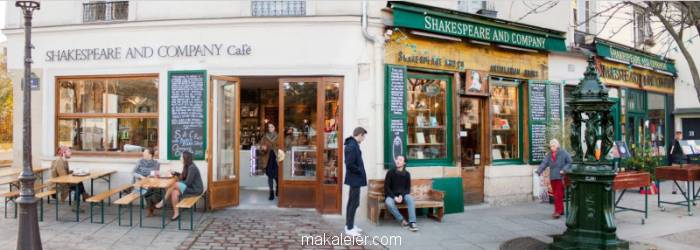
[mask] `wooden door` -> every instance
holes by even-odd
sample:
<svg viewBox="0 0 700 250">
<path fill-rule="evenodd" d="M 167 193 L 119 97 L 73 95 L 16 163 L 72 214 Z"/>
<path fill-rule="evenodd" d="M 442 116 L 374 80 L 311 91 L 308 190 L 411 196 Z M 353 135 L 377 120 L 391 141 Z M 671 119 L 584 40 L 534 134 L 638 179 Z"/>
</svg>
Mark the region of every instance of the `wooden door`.
<svg viewBox="0 0 700 250">
<path fill-rule="evenodd" d="M 282 165 L 279 177 L 280 185 L 278 206 L 285 207 L 315 208 L 319 199 L 318 184 L 321 178 L 320 169 L 321 150 L 319 146 L 323 133 L 320 116 L 320 95 L 322 82 L 322 78 L 284 78 L 279 80 L 280 115 L 281 133 L 279 145 L 285 152 L 285 159 Z"/>
<path fill-rule="evenodd" d="M 460 155 L 464 201 L 465 204 L 471 204 L 482 203 L 484 199 L 484 177 L 485 155 L 485 146 L 488 139 L 485 133 L 488 125 L 487 121 L 487 98 L 462 96 L 459 99 L 459 108 L 460 112 L 459 121 L 459 130 Z"/>
<path fill-rule="evenodd" d="M 239 182 L 240 168 L 239 164 L 240 148 L 239 110 L 240 100 L 240 80 L 237 78 L 217 76 L 212 76 L 210 80 L 210 97 L 209 131 L 211 131 L 209 140 L 208 175 L 208 179 L 209 201 L 213 209 L 239 205 Z M 213 157 L 210 156 L 213 150 Z"/>
<path fill-rule="evenodd" d="M 341 209 L 343 162 L 343 118 L 342 114 L 343 100 L 343 78 L 339 77 L 325 77 L 323 81 L 322 91 L 320 92 L 321 102 L 319 112 L 322 123 L 323 135 L 320 139 L 321 155 L 318 172 L 321 176 L 318 186 L 320 192 L 317 204 L 317 210 L 322 213 L 328 213 L 341 214 Z"/>
</svg>

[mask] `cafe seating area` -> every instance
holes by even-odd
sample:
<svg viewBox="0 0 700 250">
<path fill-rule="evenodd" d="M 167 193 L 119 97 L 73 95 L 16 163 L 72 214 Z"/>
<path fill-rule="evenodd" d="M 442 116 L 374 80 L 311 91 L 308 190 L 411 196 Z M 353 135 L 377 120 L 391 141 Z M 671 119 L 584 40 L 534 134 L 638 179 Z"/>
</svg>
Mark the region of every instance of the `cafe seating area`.
<svg viewBox="0 0 700 250">
<path fill-rule="evenodd" d="M 116 221 L 117 226 L 123 227 L 156 228 L 164 229 L 172 223 L 173 208 L 169 201 L 164 203 L 163 208 L 155 210 L 154 216 L 147 216 L 147 195 L 157 195 L 159 201 L 164 195 L 167 188 L 176 182 L 176 177 L 168 174 L 162 176 L 153 175 L 135 182 L 112 187 L 112 177 L 118 172 L 114 170 L 95 170 L 90 172 L 83 170 L 79 170 L 67 175 L 53 178 L 43 177 L 50 168 L 34 168 L 37 178 L 34 189 L 35 196 L 38 200 L 37 209 L 38 216 L 40 221 L 54 220 L 61 223 L 71 222 L 97 224 L 109 224 Z M 180 215 L 177 219 L 177 230 L 194 230 L 198 222 L 202 221 L 206 211 L 206 192 L 202 195 L 190 197 L 184 197 L 175 205 L 180 210 Z M 0 174 L 0 195 L 4 202 L 4 219 L 16 219 L 18 215 L 18 208 L 15 201 L 19 196 L 19 183 L 18 179 L 21 169 L 1 169 Z M 80 188 L 67 188 L 74 187 L 81 183 L 85 186 L 85 190 L 91 196 L 83 201 Z M 195 213 L 199 204 L 201 213 Z"/>
</svg>

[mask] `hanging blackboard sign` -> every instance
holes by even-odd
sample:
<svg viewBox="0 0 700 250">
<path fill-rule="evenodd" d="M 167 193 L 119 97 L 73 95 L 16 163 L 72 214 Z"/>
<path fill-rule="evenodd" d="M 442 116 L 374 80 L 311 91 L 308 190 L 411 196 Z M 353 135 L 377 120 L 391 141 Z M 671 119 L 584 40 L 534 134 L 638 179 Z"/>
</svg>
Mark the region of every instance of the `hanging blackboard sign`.
<svg viewBox="0 0 700 250">
<path fill-rule="evenodd" d="M 197 70 L 195 71 L 172 71 L 168 72 L 168 134 L 167 139 L 168 147 L 167 149 L 168 159 L 173 160 L 179 159 L 182 151 L 188 151 L 193 153 L 195 160 L 205 160 L 207 136 L 207 83 L 207 73 L 203 70 Z"/>
<path fill-rule="evenodd" d="M 561 119 L 562 104 L 561 101 L 561 85 L 557 83 L 552 83 L 548 81 L 537 81 L 533 80 L 528 82 L 528 94 L 529 126 L 530 164 L 536 164 L 542 161 L 546 155 L 548 146 L 548 136 L 560 133 L 562 124 Z"/>
<path fill-rule="evenodd" d="M 406 113 L 406 80 L 407 70 L 405 66 L 395 65 L 387 65 L 385 77 L 385 101 L 386 105 L 385 116 L 385 149 L 384 156 L 385 167 L 393 166 L 393 159 L 399 155 L 405 155 L 407 150 L 406 133 L 407 114 Z"/>
<path fill-rule="evenodd" d="M 547 118 L 547 85 L 542 83 L 529 83 L 529 99 L 530 121 L 532 122 L 539 121 L 546 122 Z"/>
</svg>

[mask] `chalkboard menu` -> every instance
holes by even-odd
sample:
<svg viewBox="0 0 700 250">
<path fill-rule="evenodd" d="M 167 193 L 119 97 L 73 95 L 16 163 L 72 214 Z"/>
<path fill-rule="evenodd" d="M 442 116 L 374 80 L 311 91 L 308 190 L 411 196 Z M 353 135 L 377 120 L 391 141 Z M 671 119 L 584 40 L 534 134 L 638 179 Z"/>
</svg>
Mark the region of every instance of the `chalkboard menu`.
<svg viewBox="0 0 700 250">
<path fill-rule="evenodd" d="M 529 102 L 530 118 L 530 122 L 541 121 L 546 122 L 547 118 L 547 85 L 540 83 L 530 83 L 529 86 Z"/>
<path fill-rule="evenodd" d="M 407 117 L 405 105 L 406 105 L 406 78 L 407 72 L 405 66 L 393 65 L 386 65 L 385 94 L 386 92 L 385 101 L 386 106 L 385 119 L 385 167 L 393 166 L 393 158 L 399 155 L 405 155 L 407 146 L 406 139 L 406 122 Z"/>
<path fill-rule="evenodd" d="M 561 119 L 561 85 L 559 84 L 548 84 L 549 94 L 547 99 L 549 103 L 550 113 L 550 119 L 556 123 L 559 123 Z"/>
<path fill-rule="evenodd" d="M 195 160 L 204 160 L 206 148 L 206 130 L 207 123 L 206 119 L 207 101 L 206 78 L 207 76 L 206 71 L 200 70 L 196 71 L 168 71 L 168 146 L 167 150 L 168 154 L 168 159 L 173 160 L 179 159 L 182 152 L 187 151 L 193 153 Z"/>
<path fill-rule="evenodd" d="M 530 127 L 530 131 L 531 135 L 530 139 L 532 147 L 531 150 L 531 161 L 539 161 L 543 160 L 546 155 L 548 142 L 547 141 L 547 129 L 548 129 L 546 124 L 532 124 Z"/>
<path fill-rule="evenodd" d="M 561 96 L 561 85 L 557 83 L 553 83 L 546 81 L 528 81 L 528 97 L 529 121 L 530 161 L 531 164 L 539 163 L 546 156 L 548 145 L 548 135 L 560 133 L 561 129 L 561 113 L 562 109 Z"/>
</svg>

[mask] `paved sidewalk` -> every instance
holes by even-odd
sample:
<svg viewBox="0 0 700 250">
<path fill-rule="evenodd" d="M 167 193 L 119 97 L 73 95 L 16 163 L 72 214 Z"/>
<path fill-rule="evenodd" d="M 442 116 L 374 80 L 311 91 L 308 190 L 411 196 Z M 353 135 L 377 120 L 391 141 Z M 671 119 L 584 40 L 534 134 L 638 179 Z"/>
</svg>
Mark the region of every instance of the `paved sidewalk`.
<svg viewBox="0 0 700 250">
<path fill-rule="evenodd" d="M 379 236 L 400 236 L 400 245 L 339 247 L 302 245 L 302 236 L 341 236 L 344 220 L 340 215 L 329 215 L 319 216 L 313 209 L 264 209 L 252 207 L 232 208 L 217 211 L 203 215 L 197 214 L 198 226 L 194 232 L 177 230 L 177 223 L 170 223 L 165 230 L 135 227 L 119 227 L 116 222 L 116 207 L 107 208 L 106 224 L 90 224 L 84 213 L 81 223 L 63 222 L 75 217 L 63 206 L 60 223 L 53 219 L 53 206 L 46 206 L 46 221 L 40 223 L 44 249 L 252 249 L 256 248 L 281 249 L 360 249 L 364 248 L 377 249 L 497 249 L 510 240 L 523 237 L 531 237 L 534 242 L 551 242 L 551 235 L 560 234 L 565 230 L 564 219 L 554 220 L 550 218 L 552 208 L 550 204 L 530 203 L 511 207 L 492 208 L 485 206 L 468 206 L 464 213 L 446 215 L 442 224 L 424 217 L 418 217 L 419 232 L 410 232 L 400 227 L 388 217 L 378 226 L 369 224 L 364 218 L 356 218 L 368 237 Z M 649 196 L 650 215 L 645 224 L 641 224 L 642 214 L 627 212 L 615 214 L 620 238 L 633 242 L 632 249 L 700 249 L 700 215 L 687 216 L 686 207 L 668 206 L 664 212 L 656 206 L 656 196 Z M 17 220 L 11 218 L 5 219 L 0 218 L 0 243 L 0 249 L 15 249 Z M 643 207 L 643 196 L 630 190 L 621 205 L 636 207 Z M 669 183 L 663 183 L 664 199 L 681 200 L 680 195 L 671 196 Z M 159 217 L 146 220 L 148 225 L 155 226 L 160 222 Z M 139 223 L 136 215 L 134 223 Z"/>
</svg>

